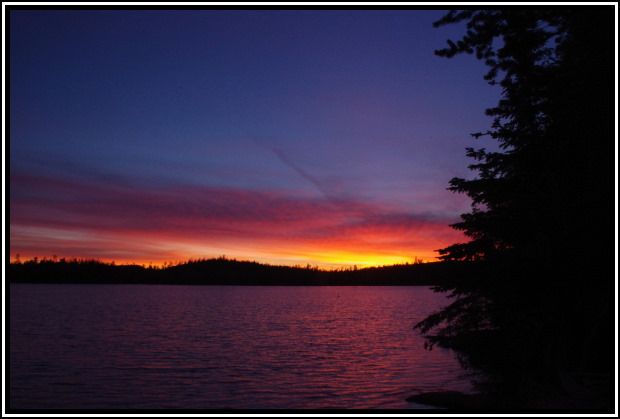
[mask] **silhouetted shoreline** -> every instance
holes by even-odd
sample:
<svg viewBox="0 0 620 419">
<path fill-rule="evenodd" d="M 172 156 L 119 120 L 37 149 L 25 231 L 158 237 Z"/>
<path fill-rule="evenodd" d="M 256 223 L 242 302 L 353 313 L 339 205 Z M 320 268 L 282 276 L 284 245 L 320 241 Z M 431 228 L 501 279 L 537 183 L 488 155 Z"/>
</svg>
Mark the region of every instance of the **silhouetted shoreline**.
<svg viewBox="0 0 620 419">
<path fill-rule="evenodd" d="M 566 370 L 559 373 L 562 377 L 560 381 L 554 384 L 548 382 L 542 383 L 529 377 L 522 381 L 518 389 L 509 390 L 503 386 L 491 385 L 472 393 L 448 390 L 416 393 L 406 398 L 407 401 L 456 412 L 506 412 L 510 413 L 521 412 L 535 412 L 552 411 L 557 412 L 606 413 L 613 409 L 613 373 L 572 372 Z"/>
<path fill-rule="evenodd" d="M 255 262 L 239 261 L 223 258 L 190 261 L 172 266 L 158 267 L 146 267 L 138 265 L 119 265 L 92 260 L 33 260 L 21 263 L 11 263 L 8 270 L 8 280 L 12 283 L 19 283 L 138 284 L 216 285 L 362 285 L 366 286 L 379 285 L 408 285 L 429 286 L 442 284 L 457 277 L 471 274 L 474 268 L 473 264 L 453 262 L 440 262 L 407 264 L 357 269 L 322 270 L 315 267 L 299 267 L 268 265 Z"/>
</svg>

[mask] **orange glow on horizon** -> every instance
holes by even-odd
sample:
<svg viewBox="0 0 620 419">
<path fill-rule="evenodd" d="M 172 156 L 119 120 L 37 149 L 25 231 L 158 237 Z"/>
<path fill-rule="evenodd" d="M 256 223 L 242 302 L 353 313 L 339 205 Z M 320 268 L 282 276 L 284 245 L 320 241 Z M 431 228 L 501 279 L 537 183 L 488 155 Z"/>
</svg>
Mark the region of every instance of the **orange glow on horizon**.
<svg viewBox="0 0 620 419">
<path fill-rule="evenodd" d="M 437 256 L 423 252 L 410 256 L 394 254 L 382 254 L 360 253 L 333 250 L 331 251 L 317 251 L 306 254 L 292 255 L 259 255 L 255 256 L 249 255 L 230 253 L 195 255 L 184 257 L 177 255 L 163 255 L 159 258 L 112 258 L 106 257 L 72 256 L 40 253 L 36 254 L 22 253 L 15 253 L 11 255 L 10 262 L 26 262 L 34 259 L 43 260 L 52 260 L 57 261 L 62 259 L 95 260 L 105 263 L 113 263 L 119 265 L 130 265 L 151 266 L 161 268 L 166 266 L 182 264 L 191 260 L 206 259 L 212 259 L 222 257 L 232 260 L 252 262 L 271 265 L 290 266 L 306 266 L 317 267 L 324 270 L 331 270 L 355 267 L 359 268 L 374 267 L 437 261 Z"/>
<path fill-rule="evenodd" d="M 309 265 L 312 268 L 316 267 L 322 270 L 336 270 L 356 267 L 361 268 L 377 267 L 408 264 L 435 262 L 439 260 L 437 258 L 431 259 L 397 257 L 387 258 L 382 256 L 378 257 L 371 256 L 365 259 L 360 257 L 356 258 L 350 258 L 343 260 L 338 259 L 322 261 L 307 261 L 307 263 L 301 263 L 259 258 L 241 258 L 224 255 L 199 258 L 191 258 L 183 260 L 161 260 L 157 261 L 149 260 L 126 260 L 99 258 L 86 258 L 60 257 L 54 258 L 46 256 L 27 256 L 25 257 L 20 254 L 19 260 L 15 257 L 11 257 L 11 264 L 18 261 L 23 262 L 30 261 L 36 258 L 39 260 L 53 260 L 57 261 L 61 259 L 70 260 L 94 260 L 107 264 L 111 263 L 117 265 L 136 265 L 146 267 L 150 267 L 162 268 L 182 264 L 191 260 L 204 259 L 214 259 L 220 257 L 241 262 L 253 262 L 275 266 L 305 267 Z"/>
<path fill-rule="evenodd" d="M 22 173 L 12 175 L 11 180 L 23 190 L 40 193 L 40 201 L 33 202 L 27 198 L 16 198 L 11 201 L 10 252 L 13 261 L 19 253 L 21 261 L 36 257 L 98 260 L 104 262 L 160 266 L 185 262 L 190 259 L 227 258 L 275 265 L 300 266 L 312 265 L 325 269 L 378 266 L 438 260 L 436 250 L 464 240 L 463 234 L 448 227 L 456 218 L 450 216 L 411 212 L 381 204 L 352 199 L 331 200 L 285 194 L 281 192 L 228 188 L 200 187 L 175 187 L 138 190 L 111 185 L 83 182 L 79 179 L 44 178 Z M 59 199 L 68 195 L 73 199 Z"/>
<path fill-rule="evenodd" d="M 346 235 L 321 238 L 296 237 L 287 241 L 281 238 L 257 236 L 245 238 L 239 237 L 219 238 L 216 245 L 210 245 L 199 238 L 151 232 L 92 232 L 45 228 L 12 228 L 12 238 L 19 242 L 19 246 L 11 245 L 11 260 L 15 262 L 18 254 L 21 261 L 31 260 L 35 257 L 49 259 L 92 259 L 107 263 L 130 264 L 160 267 L 182 263 L 189 260 L 208 259 L 224 256 L 231 259 L 274 265 L 295 266 L 311 266 L 329 270 L 354 267 L 368 267 L 412 263 L 420 260 L 427 262 L 437 261 L 438 254 L 434 251 L 462 239 L 461 233 L 453 231 L 447 226 L 429 225 L 421 236 L 416 239 L 413 233 L 405 229 L 368 229 L 361 232 L 348 231 Z"/>
</svg>

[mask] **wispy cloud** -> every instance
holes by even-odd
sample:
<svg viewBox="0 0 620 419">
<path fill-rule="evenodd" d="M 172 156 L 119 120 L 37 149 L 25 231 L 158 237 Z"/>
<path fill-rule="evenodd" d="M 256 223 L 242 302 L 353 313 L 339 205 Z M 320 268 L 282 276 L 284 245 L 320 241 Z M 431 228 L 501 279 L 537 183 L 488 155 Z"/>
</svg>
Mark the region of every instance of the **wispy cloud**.
<svg viewBox="0 0 620 419">
<path fill-rule="evenodd" d="M 170 185 L 147 187 L 101 182 L 99 177 L 68 178 L 39 176 L 25 173 L 13 173 L 10 180 L 11 253 L 48 255 L 66 252 L 63 256 L 125 255 L 127 259 L 136 259 L 141 251 L 152 259 L 159 254 L 159 260 L 210 255 L 182 255 L 182 251 L 221 253 L 227 250 L 245 253 L 250 259 L 253 254 L 269 254 L 274 258 L 285 253 L 299 256 L 330 252 L 423 255 L 429 257 L 435 249 L 449 244 L 461 236 L 447 226 L 455 219 L 444 219 L 432 215 L 397 212 L 354 199 L 337 198 L 338 206 L 326 192 L 323 197 L 311 198 L 286 195 L 281 192 L 188 185 Z"/>
<path fill-rule="evenodd" d="M 335 205 L 341 205 L 346 204 L 346 195 L 343 194 L 342 179 L 331 176 L 319 176 L 312 173 L 295 159 L 279 147 L 267 143 L 255 141 L 257 145 L 265 148 L 271 152 L 280 162 L 290 169 L 297 175 L 306 181 L 311 185 L 328 201 Z"/>
</svg>

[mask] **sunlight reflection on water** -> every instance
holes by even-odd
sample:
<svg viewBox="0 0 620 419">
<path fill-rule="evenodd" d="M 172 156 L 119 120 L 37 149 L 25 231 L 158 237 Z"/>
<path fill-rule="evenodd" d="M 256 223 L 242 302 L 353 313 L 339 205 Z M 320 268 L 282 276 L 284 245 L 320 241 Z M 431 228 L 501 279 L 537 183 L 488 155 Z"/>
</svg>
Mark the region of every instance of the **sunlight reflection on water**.
<svg viewBox="0 0 620 419">
<path fill-rule="evenodd" d="M 424 287 L 301 287 L 121 285 L 47 285 L 11 284 L 10 289 L 10 402 L 11 408 L 185 408 L 189 409 L 232 408 L 252 409 L 271 408 L 411 408 L 420 407 L 405 401 L 406 397 L 420 391 L 456 390 L 471 391 L 471 383 L 451 352 L 443 349 L 424 350 L 422 338 L 411 328 L 415 323 L 445 303 L 447 299 Z"/>
</svg>

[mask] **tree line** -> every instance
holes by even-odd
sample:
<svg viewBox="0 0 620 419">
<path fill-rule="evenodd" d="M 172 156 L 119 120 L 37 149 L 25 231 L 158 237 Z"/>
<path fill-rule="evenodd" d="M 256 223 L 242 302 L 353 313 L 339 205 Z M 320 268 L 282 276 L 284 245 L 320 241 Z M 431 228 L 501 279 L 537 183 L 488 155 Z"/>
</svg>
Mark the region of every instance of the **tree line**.
<svg viewBox="0 0 620 419">
<path fill-rule="evenodd" d="M 185 262 L 160 266 L 123 265 L 103 262 L 91 259 L 34 259 L 22 262 L 11 263 L 8 268 L 8 281 L 14 283 L 73 283 L 86 284 L 93 283 L 132 284 L 237 285 L 437 285 L 454 276 L 472 275 L 473 267 L 460 263 L 417 263 L 365 268 L 347 267 L 331 270 L 324 270 L 308 265 L 304 267 L 271 265 L 220 257 L 218 258 L 189 260 Z"/>
</svg>

